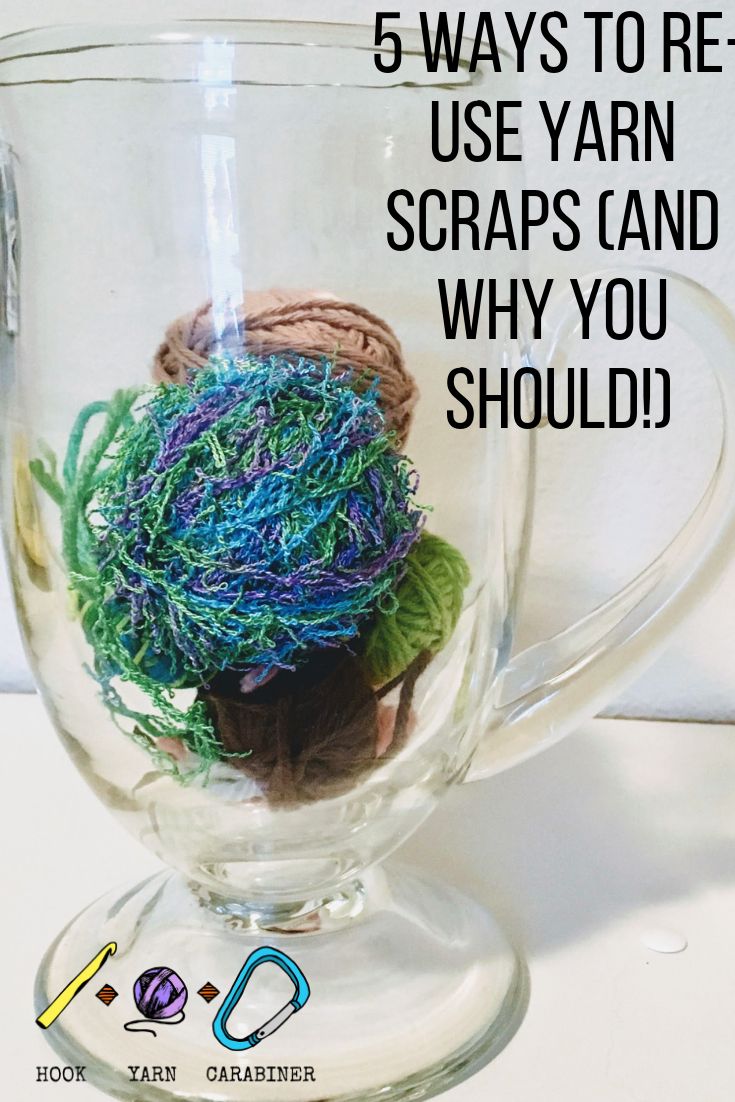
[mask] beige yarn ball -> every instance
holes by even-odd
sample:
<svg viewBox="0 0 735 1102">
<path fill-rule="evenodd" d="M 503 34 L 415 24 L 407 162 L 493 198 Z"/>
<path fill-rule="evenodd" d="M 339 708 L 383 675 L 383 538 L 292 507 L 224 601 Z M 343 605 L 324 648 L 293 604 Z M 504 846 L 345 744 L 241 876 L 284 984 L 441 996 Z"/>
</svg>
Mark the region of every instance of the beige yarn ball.
<svg viewBox="0 0 735 1102">
<path fill-rule="evenodd" d="M 215 329 L 211 301 L 172 322 L 155 356 L 153 372 L 157 381 L 184 382 L 187 371 L 205 366 L 210 355 L 218 350 L 245 351 L 261 356 L 275 355 L 314 358 L 328 357 L 338 370 L 354 372 L 354 387 L 360 391 L 366 390 L 377 377 L 379 381 L 379 399 L 389 425 L 396 433 L 399 447 L 406 441 L 419 392 L 415 380 L 406 367 L 398 338 L 386 322 L 359 305 L 343 301 L 327 293 L 304 290 L 273 289 L 246 293 L 244 304 L 237 308 L 236 319 L 218 338 Z"/>
</svg>

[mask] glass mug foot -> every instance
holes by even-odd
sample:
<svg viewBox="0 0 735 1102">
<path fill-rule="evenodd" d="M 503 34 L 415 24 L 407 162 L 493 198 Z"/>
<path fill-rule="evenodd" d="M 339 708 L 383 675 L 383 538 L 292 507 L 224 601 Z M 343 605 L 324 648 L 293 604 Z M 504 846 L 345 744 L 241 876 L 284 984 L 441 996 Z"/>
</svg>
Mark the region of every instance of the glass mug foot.
<svg viewBox="0 0 735 1102">
<path fill-rule="evenodd" d="M 392 865 L 370 872 L 329 900 L 262 911 L 215 896 L 166 871 L 121 892 L 107 894 L 76 917 L 47 952 L 36 979 L 36 1010 L 40 1014 L 105 943 L 115 942 L 118 948 L 46 1031 L 47 1040 L 69 1065 L 85 1065 L 85 1079 L 113 1096 L 144 1102 L 169 1098 L 225 1101 L 245 1096 L 259 1101 L 429 1097 L 456 1084 L 493 1058 L 511 1038 L 524 1015 L 528 991 L 526 967 L 491 914 L 453 888 Z M 284 1023 L 253 1046 L 236 1052 L 220 1042 L 212 1027 L 251 954 L 265 946 L 274 949 L 251 974 L 228 1016 L 227 1033 L 238 1039 L 252 1036 L 276 1016 Z M 185 1004 L 168 1027 L 160 1006 L 168 976 L 176 977 L 176 1007 Z M 291 962 L 307 981 L 309 994 L 294 1013 L 294 982 L 280 961 Z M 145 973 L 153 973 L 160 1000 L 140 998 Z"/>
</svg>

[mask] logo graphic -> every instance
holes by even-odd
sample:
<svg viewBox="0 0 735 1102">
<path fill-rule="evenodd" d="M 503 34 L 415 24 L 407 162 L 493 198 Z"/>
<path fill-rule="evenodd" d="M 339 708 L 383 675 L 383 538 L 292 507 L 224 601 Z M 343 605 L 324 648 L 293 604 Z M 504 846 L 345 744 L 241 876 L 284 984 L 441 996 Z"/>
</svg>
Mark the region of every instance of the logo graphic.
<svg viewBox="0 0 735 1102">
<path fill-rule="evenodd" d="M 37 1019 L 36 1023 L 43 1029 L 48 1028 L 65 1009 L 74 998 L 94 976 L 98 972 L 109 956 L 114 955 L 117 949 L 117 942 L 110 942 L 102 948 L 98 954 L 74 977 Z"/>
<path fill-rule="evenodd" d="M 147 970 L 139 976 L 134 985 L 133 994 L 137 1008 L 145 1017 L 125 1023 L 124 1029 L 131 1032 L 147 1032 L 157 1037 L 156 1030 L 150 1027 L 150 1021 L 162 1025 L 179 1025 L 185 1018 L 184 1010 L 188 997 L 187 988 L 182 978 L 171 968 L 159 966 Z"/>
<path fill-rule="evenodd" d="M 302 1009 L 310 997 L 310 987 L 300 967 L 285 953 L 273 947 L 265 946 L 254 950 L 245 961 L 214 1019 L 212 1029 L 218 1043 L 231 1051 L 242 1051 L 252 1048 L 281 1028 L 293 1014 Z M 179 974 L 168 966 L 157 966 L 145 970 L 135 981 L 132 992 L 135 1004 L 143 1017 L 123 1023 L 128 1032 L 145 1032 L 158 1036 L 155 1026 L 180 1024 L 185 1018 L 184 1008 L 188 1000 L 187 986 Z M 233 1036 L 228 1027 L 228 1022 L 256 969 L 264 963 L 276 964 L 288 977 L 294 985 L 294 997 L 255 1031 L 242 1038 Z M 117 942 L 110 942 L 71 980 L 35 1021 L 43 1030 L 49 1027 L 117 949 Z M 96 991 L 95 998 L 108 1007 L 120 994 L 109 982 Z M 210 981 L 206 981 L 196 993 L 208 1004 L 220 995 L 220 990 Z"/>
<path fill-rule="evenodd" d="M 280 950 L 270 947 L 262 947 L 253 951 L 247 959 L 235 980 L 213 1022 L 213 1031 L 218 1043 L 232 1051 L 242 1051 L 253 1047 L 282 1027 L 289 1018 L 306 1004 L 310 994 L 310 988 L 303 973 L 293 960 Z M 227 1026 L 228 1020 L 245 989 L 254 971 L 261 965 L 268 962 L 275 964 L 282 969 L 294 984 L 294 998 L 255 1031 L 244 1038 L 233 1037 L 229 1032 Z"/>
</svg>

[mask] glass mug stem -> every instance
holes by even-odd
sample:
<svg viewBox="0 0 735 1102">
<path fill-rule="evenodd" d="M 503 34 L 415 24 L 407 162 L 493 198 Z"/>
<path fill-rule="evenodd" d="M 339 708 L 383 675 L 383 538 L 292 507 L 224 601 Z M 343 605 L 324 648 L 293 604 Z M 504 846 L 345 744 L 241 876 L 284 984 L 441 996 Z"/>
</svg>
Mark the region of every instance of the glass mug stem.
<svg viewBox="0 0 735 1102">
<path fill-rule="evenodd" d="M 228 884 L 223 880 L 221 893 L 196 881 L 189 881 L 188 889 L 194 899 L 214 916 L 219 916 L 230 927 L 253 933 L 310 934 L 334 931 L 364 916 L 379 900 L 384 891 L 384 879 L 378 868 L 358 879 L 341 884 L 330 891 L 315 897 L 289 900 L 257 899 L 227 890 Z"/>
</svg>

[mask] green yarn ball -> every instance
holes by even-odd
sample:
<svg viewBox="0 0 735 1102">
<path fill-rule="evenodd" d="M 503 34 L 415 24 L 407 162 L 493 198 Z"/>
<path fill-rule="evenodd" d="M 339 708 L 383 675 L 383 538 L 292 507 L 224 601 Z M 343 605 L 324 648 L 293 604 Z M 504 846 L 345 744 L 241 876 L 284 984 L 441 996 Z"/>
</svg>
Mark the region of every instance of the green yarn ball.
<svg viewBox="0 0 735 1102">
<path fill-rule="evenodd" d="M 406 571 L 396 591 L 396 602 L 393 608 L 377 614 L 367 635 L 363 661 L 369 681 L 376 686 L 389 682 L 404 672 L 422 652 L 437 653 L 447 644 L 455 628 L 462 608 L 464 590 L 470 581 L 469 568 L 461 552 L 440 537 L 424 532 L 405 559 Z"/>
</svg>

